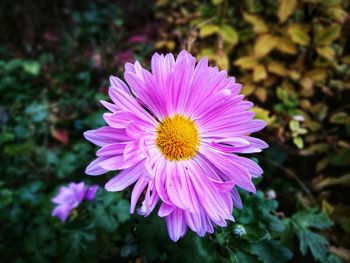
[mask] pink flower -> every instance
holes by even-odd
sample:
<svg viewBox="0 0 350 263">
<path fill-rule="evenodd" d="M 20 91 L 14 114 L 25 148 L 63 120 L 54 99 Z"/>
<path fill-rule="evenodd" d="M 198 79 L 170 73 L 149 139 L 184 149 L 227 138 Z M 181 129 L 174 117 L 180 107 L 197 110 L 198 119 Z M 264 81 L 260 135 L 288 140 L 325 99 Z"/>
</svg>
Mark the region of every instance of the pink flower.
<svg viewBox="0 0 350 263">
<path fill-rule="evenodd" d="M 134 56 L 132 51 L 131 50 L 127 50 L 127 51 L 120 52 L 115 56 L 117 64 L 124 64 L 131 61 L 134 61 Z"/>
<path fill-rule="evenodd" d="M 185 234 L 188 228 L 202 236 L 207 232 L 212 233 L 215 225 L 225 227 L 228 220 L 234 220 L 232 214 L 233 207 L 241 208 L 242 204 L 237 187 L 252 193 L 256 191 L 252 179 L 261 175 L 263 171 L 255 162 L 237 154 L 259 152 L 268 146 L 265 142 L 247 135 L 265 128 L 265 122 L 254 119 L 254 112 L 248 111 L 254 104 L 243 100 L 243 96 L 239 94 L 241 87 L 233 77 L 228 77 L 226 71 L 220 71 L 215 67 L 209 67 L 207 58 L 203 58 L 196 64 L 195 58 L 183 50 L 175 60 L 172 54 L 162 55 L 154 54 L 152 58 L 152 72 L 147 71 L 138 62 L 125 65 L 125 78 L 128 84 L 115 77 L 110 78 L 111 86 L 108 92 L 112 102 L 100 101 L 111 112 L 103 114 L 108 126 L 83 133 L 86 139 L 101 147 L 97 152 L 97 158 L 86 169 L 87 174 L 97 176 L 109 171 L 123 170 L 105 184 L 106 191 L 121 191 L 135 183 L 132 191 L 130 213 L 134 212 L 138 199 L 145 190 L 145 195 L 138 213 L 147 217 L 160 201 L 158 215 L 165 218 L 170 237 L 174 242 Z"/>
<path fill-rule="evenodd" d="M 84 200 L 92 201 L 95 197 L 98 188 L 97 184 L 90 187 L 87 186 L 82 182 L 78 184 L 76 183 L 70 183 L 68 187 L 61 187 L 58 194 L 52 199 L 52 203 L 58 204 L 52 212 L 52 216 L 58 217 L 63 222 L 65 222 L 68 216 L 74 208 L 78 207 L 80 203 Z"/>
<path fill-rule="evenodd" d="M 135 35 L 131 37 L 128 40 L 129 43 L 142 43 L 146 42 L 146 37 L 141 35 Z"/>
</svg>

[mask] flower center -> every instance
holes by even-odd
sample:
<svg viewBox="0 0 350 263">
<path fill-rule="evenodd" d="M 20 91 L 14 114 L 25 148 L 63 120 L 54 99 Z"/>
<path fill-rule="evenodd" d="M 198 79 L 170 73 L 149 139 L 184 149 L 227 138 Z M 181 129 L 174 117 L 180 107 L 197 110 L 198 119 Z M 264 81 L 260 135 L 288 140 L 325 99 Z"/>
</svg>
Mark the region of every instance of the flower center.
<svg viewBox="0 0 350 263">
<path fill-rule="evenodd" d="M 199 141 L 200 143 L 197 127 L 194 121 L 188 118 L 178 114 L 176 114 L 172 117 L 167 117 L 158 125 L 157 129 L 157 133 L 156 144 L 166 158 L 170 160 L 181 160 L 190 159 L 196 156 L 199 146 Z"/>
</svg>

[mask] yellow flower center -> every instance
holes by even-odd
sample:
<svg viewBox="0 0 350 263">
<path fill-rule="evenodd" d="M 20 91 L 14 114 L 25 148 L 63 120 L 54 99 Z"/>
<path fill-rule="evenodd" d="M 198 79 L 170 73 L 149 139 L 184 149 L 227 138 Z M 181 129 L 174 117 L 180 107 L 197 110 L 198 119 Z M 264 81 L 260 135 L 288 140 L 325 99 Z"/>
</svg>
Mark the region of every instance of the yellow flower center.
<svg viewBox="0 0 350 263">
<path fill-rule="evenodd" d="M 167 117 L 158 125 L 157 129 L 157 133 L 156 144 L 166 158 L 170 160 L 177 160 L 175 161 L 190 159 L 196 156 L 200 142 L 197 127 L 194 121 L 188 118 L 178 114 L 177 114 L 172 117 Z"/>
</svg>

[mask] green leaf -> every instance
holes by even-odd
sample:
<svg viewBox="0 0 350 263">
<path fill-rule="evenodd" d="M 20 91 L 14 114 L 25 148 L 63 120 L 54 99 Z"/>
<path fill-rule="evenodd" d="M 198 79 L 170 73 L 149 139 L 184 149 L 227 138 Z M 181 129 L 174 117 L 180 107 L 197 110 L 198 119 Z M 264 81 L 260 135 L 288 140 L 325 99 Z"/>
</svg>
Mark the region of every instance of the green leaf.
<svg viewBox="0 0 350 263">
<path fill-rule="evenodd" d="M 129 201 L 122 199 L 120 194 L 115 193 L 111 193 L 104 191 L 98 191 L 95 202 L 95 206 L 90 208 L 92 214 L 97 226 L 101 229 L 110 233 L 116 231 L 120 223 L 124 223 L 130 218 L 129 207 Z"/>
<path fill-rule="evenodd" d="M 301 232 L 297 232 L 298 237 L 300 241 L 300 249 L 301 253 L 305 256 L 308 248 L 310 250 L 312 254 L 315 259 L 320 261 L 321 262 L 326 262 L 327 255 L 328 251 L 328 242 L 326 238 L 318 234 L 314 233 L 310 231 L 299 231 Z"/>
<path fill-rule="evenodd" d="M 127 221 L 130 217 L 130 212 L 129 214 L 130 207 L 129 202 L 126 200 L 120 200 L 117 205 L 116 208 L 116 214 L 117 212 L 119 222 L 123 223 Z"/>
<path fill-rule="evenodd" d="M 298 225 L 302 227 L 303 228 L 310 228 L 310 227 L 318 229 L 326 229 L 333 225 L 332 221 L 325 214 L 321 212 L 317 213 L 315 209 L 311 209 L 309 210 L 304 210 L 297 213 L 292 216 L 292 220 L 296 221 Z"/>
<path fill-rule="evenodd" d="M 252 254 L 255 254 L 262 262 L 267 263 L 283 263 L 290 259 L 291 259 L 292 255 L 293 255 L 291 251 L 285 247 L 281 246 L 277 241 L 273 240 L 263 240 L 263 241 L 256 243 L 251 246 L 251 250 Z"/>
<path fill-rule="evenodd" d="M 319 261 L 323 263 L 327 263 L 327 258 L 330 254 L 328 246 L 328 242 L 326 238 L 319 234 L 313 232 L 312 229 L 319 229 L 321 230 L 329 228 L 332 224 L 328 217 L 322 212 L 318 212 L 314 209 L 310 209 L 301 211 L 293 215 L 289 221 L 289 226 L 299 239 L 300 243 L 300 250 L 303 255 L 306 255 L 308 249 L 310 250 L 314 258 Z"/>
<path fill-rule="evenodd" d="M 46 102 L 41 103 L 37 102 L 33 102 L 33 103 L 27 106 L 25 110 L 25 113 L 31 118 L 33 122 L 41 122 L 45 120 L 48 116 L 49 112 L 48 111 L 48 106 Z"/>
<path fill-rule="evenodd" d="M 84 124 L 89 128 L 94 128 L 102 126 L 106 125 L 105 124 L 105 122 L 102 116 L 103 114 L 103 112 L 102 111 L 98 111 L 94 113 L 89 115 L 86 119 L 85 117 Z"/>
<path fill-rule="evenodd" d="M 300 128 L 300 126 L 299 122 L 295 120 L 291 120 L 289 123 L 289 127 L 291 131 L 295 132 L 299 130 L 298 129 Z"/>
<path fill-rule="evenodd" d="M 39 63 L 35 61 L 28 61 L 23 63 L 23 70 L 28 73 L 35 76 L 39 74 L 40 72 L 40 63 Z"/>
<path fill-rule="evenodd" d="M 12 191 L 8 189 L 0 189 L 0 208 L 4 207 L 12 203 L 13 199 L 13 191 Z"/>
<path fill-rule="evenodd" d="M 230 262 L 233 263 L 255 263 L 262 262 L 257 258 L 258 257 L 249 253 L 246 253 L 242 251 L 235 251 L 230 253 Z"/>
<path fill-rule="evenodd" d="M 110 233 L 114 232 L 117 228 L 119 224 L 118 225 L 117 215 L 111 211 L 111 209 L 101 207 L 97 207 L 95 211 L 95 215 L 96 225 L 101 229 Z"/>
<path fill-rule="evenodd" d="M 299 137 L 295 137 L 293 138 L 293 142 L 299 149 L 303 149 L 304 147 L 304 143 L 303 138 L 302 138 L 298 136 Z"/>
<path fill-rule="evenodd" d="M 13 141 L 15 139 L 15 135 L 12 133 L 7 132 L 4 132 L 0 133 L 0 145 L 5 144 L 5 143 Z"/>
</svg>

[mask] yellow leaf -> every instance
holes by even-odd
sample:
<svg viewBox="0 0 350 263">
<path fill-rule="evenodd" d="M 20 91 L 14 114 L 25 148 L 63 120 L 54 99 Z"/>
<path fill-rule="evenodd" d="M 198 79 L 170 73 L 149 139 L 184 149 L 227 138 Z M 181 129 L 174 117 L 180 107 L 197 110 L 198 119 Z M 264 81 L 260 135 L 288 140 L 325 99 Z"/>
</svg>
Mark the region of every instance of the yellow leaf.
<svg viewBox="0 0 350 263">
<path fill-rule="evenodd" d="M 273 35 L 267 34 L 263 34 L 265 35 L 260 36 L 257 40 L 254 47 L 254 51 L 255 57 L 260 58 L 265 56 L 275 48 L 276 43 L 276 39 Z"/>
<path fill-rule="evenodd" d="M 303 45 L 305 46 L 309 44 L 310 40 L 310 36 L 309 36 L 307 31 L 305 27 L 302 26 L 297 24 L 293 24 L 288 27 L 287 31 L 289 35 L 293 41 L 294 42 L 298 44 Z"/>
<path fill-rule="evenodd" d="M 267 77 L 267 73 L 265 67 L 262 65 L 258 65 L 260 64 L 256 65 L 255 65 L 253 69 L 253 78 L 254 82 L 257 82 L 262 80 L 266 78 Z"/>
<path fill-rule="evenodd" d="M 200 28 L 199 36 L 202 38 L 204 38 L 218 32 L 219 31 L 219 27 L 217 25 L 208 24 L 204 25 L 204 26 Z"/>
<path fill-rule="evenodd" d="M 175 48 L 176 44 L 175 42 L 170 40 L 171 41 L 166 41 L 166 44 L 165 44 L 168 50 L 173 50 Z"/>
<path fill-rule="evenodd" d="M 348 56 L 341 57 L 343 58 L 341 59 L 343 63 L 350 65 L 350 55 L 346 55 Z"/>
<path fill-rule="evenodd" d="M 288 73 L 288 71 L 283 65 L 276 61 L 270 61 L 267 66 L 269 72 L 273 73 L 277 75 L 282 76 L 282 77 L 287 75 Z"/>
<path fill-rule="evenodd" d="M 197 56 L 197 59 L 199 59 L 203 56 L 209 57 L 207 58 L 209 59 L 215 55 L 215 52 L 213 48 L 203 48 Z"/>
<path fill-rule="evenodd" d="M 341 261 L 349 263 L 350 255 L 350 250 L 346 248 L 342 247 L 338 247 L 330 246 L 330 252 L 334 254 L 343 260 Z M 346 222 L 348 222 L 345 218 L 345 220 L 343 219 L 345 222 L 343 223 L 345 227 Z"/>
<path fill-rule="evenodd" d="M 306 73 L 306 77 L 308 77 L 314 81 L 318 82 L 319 81 L 323 81 L 325 80 L 327 76 L 327 72 L 326 69 L 320 68 L 316 68 L 311 70 Z"/>
<path fill-rule="evenodd" d="M 349 186 L 350 184 L 350 174 L 346 174 L 342 176 L 337 178 L 327 177 L 323 179 L 323 180 L 316 183 L 314 183 L 313 188 L 317 190 L 320 190 L 325 187 L 332 185 L 339 185 Z"/>
<path fill-rule="evenodd" d="M 262 18 L 258 16 L 254 15 L 244 12 L 243 15 L 244 19 L 253 26 L 253 31 L 256 33 L 266 33 L 268 30 L 268 28 L 266 24 Z"/>
<path fill-rule="evenodd" d="M 248 96 L 252 94 L 256 88 L 257 87 L 252 84 L 246 84 L 244 85 L 243 86 L 241 92 L 243 95 Z"/>
<path fill-rule="evenodd" d="M 254 67 L 258 62 L 255 57 L 251 56 L 246 56 L 238 59 L 233 63 L 237 66 L 238 66 L 243 69 L 250 69 L 254 68 Z"/>
<path fill-rule="evenodd" d="M 251 110 L 252 111 L 256 114 L 255 117 L 257 119 L 263 120 L 264 121 L 268 124 L 271 122 L 271 118 L 269 116 L 270 112 L 268 110 L 258 107 L 254 106 L 256 107 L 252 107 Z"/>
<path fill-rule="evenodd" d="M 212 0 L 212 2 L 214 5 L 218 5 L 222 3 L 224 1 L 222 0 Z"/>
<path fill-rule="evenodd" d="M 334 7 L 327 9 L 327 14 L 333 19 L 341 23 L 344 23 L 349 16 L 349 15 L 346 11 L 339 7 Z"/>
<path fill-rule="evenodd" d="M 300 85 L 302 86 L 302 90 L 300 91 L 300 95 L 304 96 L 305 97 L 310 97 L 314 95 L 314 83 L 312 79 L 307 77 L 303 77 L 300 81 Z"/>
<path fill-rule="evenodd" d="M 330 122 L 334 124 L 349 124 L 350 122 L 350 117 L 346 112 L 342 111 L 340 112 L 338 112 L 332 115 L 330 119 Z"/>
<path fill-rule="evenodd" d="M 276 37 L 275 40 L 276 49 L 284 53 L 289 54 L 296 54 L 297 50 L 295 45 L 292 41 L 292 40 L 286 37 Z"/>
<path fill-rule="evenodd" d="M 301 108 L 305 110 L 309 110 L 312 106 L 310 101 L 306 99 L 302 99 L 301 101 L 300 99 L 300 104 Z"/>
<path fill-rule="evenodd" d="M 223 37 L 224 41 L 225 41 L 233 45 L 237 44 L 238 40 L 238 34 L 236 30 L 231 26 L 226 24 L 224 24 L 220 26 L 219 34 Z"/>
<path fill-rule="evenodd" d="M 279 19 L 280 22 L 284 23 L 293 12 L 296 7 L 297 3 L 297 1 L 295 0 L 279 0 L 278 3 L 278 8 L 277 15 Z"/>
<path fill-rule="evenodd" d="M 278 81 L 278 78 L 272 75 L 269 75 L 268 78 L 266 78 L 263 82 L 263 86 L 266 88 L 268 88 L 276 85 Z"/>
<path fill-rule="evenodd" d="M 296 70 L 290 70 L 288 74 L 290 78 L 294 80 L 298 80 L 300 77 L 300 72 Z"/>
<path fill-rule="evenodd" d="M 317 144 L 313 144 L 309 147 L 301 151 L 300 154 L 305 156 L 309 156 L 322 153 L 327 153 L 329 150 L 329 144 L 325 143 L 315 143 Z"/>
<path fill-rule="evenodd" d="M 318 173 L 324 169 L 328 166 L 330 160 L 329 157 L 326 157 L 324 158 L 319 161 L 318 162 L 316 166 L 316 172 Z"/>
<path fill-rule="evenodd" d="M 156 2 L 156 6 L 159 7 L 160 7 L 164 6 L 168 4 L 168 0 L 157 0 Z"/>
<path fill-rule="evenodd" d="M 215 57 L 216 62 L 219 68 L 224 70 L 228 70 L 229 68 L 229 60 L 227 55 L 223 53 L 221 54 L 217 54 Z"/>
<path fill-rule="evenodd" d="M 223 52 L 216 52 L 211 48 L 206 48 L 202 50 L 201 51 L 197 56 L 197 60 L 198 59 L 203 56 L 206 56 L 209 60 L 213 62 L 221 69 L 229 70 L 229 60 L 227 54 L 226 54 Z"/>
<path fill-rule="evenodd" d="M 334 207 L 328 202 L 324 199 L 323 201 L 322 199 L 322 212 L 326 213 L 329 216 L 333 213 L 334 209 Z"/>
<path fill-rule="evenodd" d="M 322 4 L 323 1 L 324 3 L 324 0 L 303 0 L 304 3 L 317 4 Z"/>
<path fill-rule="evenodd" d="M 263 87 L 260 87 L 255 90 L 255 95 L 261 102 L 265 102 L 267 98 L 267 89 Z"/>
<path fill-rule="evenodd" d="M 326 28 L 319 28 L 316 30 L 315 41 L 317 45 L 324 46 L 328 46 L 332 44 L 340 35 L 341 31 L 341 29 L 340 25 L 336 24 L 334 24 Z"/>
<path fill-rule="evenodd" d="M 341 6 L 342 2 L 342 0 L 318 0 L 318 2 L 322 3 L 323 6 L 326 7 Z"/>
<path fill-rule="evenodd" d="M 155 44 L 155 48 L 158 49 L 160 49 L 165 48 L 169 50 L 173 50 L 174 49 L 176 45 L 174 41 L 170 40 L 168 41 L 159 41 Z"/>
<path fill-rule="evenodd" d="M 334 59 L 335 53 L 333 49 L 331 47 L 327 46 L 328 47 L 317 47 L 316 50 L 319 55 L 325 58 L 330 61 Z"/>
</svg>

